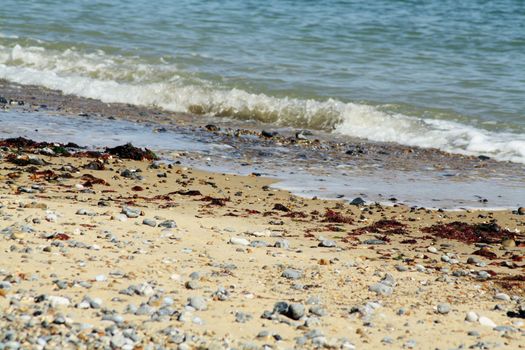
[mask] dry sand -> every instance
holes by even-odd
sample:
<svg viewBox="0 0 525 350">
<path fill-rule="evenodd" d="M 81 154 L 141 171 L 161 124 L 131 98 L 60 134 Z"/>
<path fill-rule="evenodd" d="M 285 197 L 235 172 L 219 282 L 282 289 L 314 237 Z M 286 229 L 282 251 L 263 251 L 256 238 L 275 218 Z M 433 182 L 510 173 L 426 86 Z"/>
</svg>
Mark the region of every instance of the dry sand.
<svg viewBox="0 0 525 350">
<path fill-rule="evenodd" d="M 318 348 L 349 349 L 404 348 L 424 349 L 489 348 L 525 349 L 525 261 L 525 216 L 511 211 L 492 212 L 476 211 L 441 212 L 403 206 L 352 206 L 346 202 L 298 198 L 285 191 L 271 189 L 271 180 L 254 176 L 244 177 L 204 172 L 147 161 L 135 161 L 106 156 L 99 158 L 36 155 L 5 146 L 0 153 L 0 248 L 2 255 L 0 270 L 0 310 L 1 348 L 47 349 L 74 348 L 172 349 L 213 348 L 260 349 Z M 440 227 L 430 232 L 424 228 L 458 221 L 472 226 Z M 127 207 L 138 210 L 139 217 L 129 219 L 122 211 Z M 85 169 L 92 168 L 103 165 L 104 170 Z"/>
</svg>

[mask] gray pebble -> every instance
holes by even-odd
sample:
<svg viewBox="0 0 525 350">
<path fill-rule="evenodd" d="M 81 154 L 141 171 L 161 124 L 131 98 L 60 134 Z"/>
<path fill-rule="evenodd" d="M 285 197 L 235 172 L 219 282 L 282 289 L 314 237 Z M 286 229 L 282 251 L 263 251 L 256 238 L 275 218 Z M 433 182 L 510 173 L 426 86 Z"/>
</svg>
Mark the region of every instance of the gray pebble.
<svg viewBox="0 0 525 350">
<path fill-rule="evenodd" d="M 200 284 L 199 284 L 198 280 L 190 280 L 185 283 L 185 287 L 188 289 L 193 290 L 199 289 L 200 288 Z"/>
<path fill-rule="evenodd" d="M 292 269 L 287 269 L 285 270 L 284 270 L 281 276 L 285 278 L 294 280 L 296 279 L 300 279 L 302 276 L 302 272 L 298 270 Z"/>
<path fill-rule="evenodd" d="M 437 305 L 437 312 L 441 314 L 448 314 L 450 311 L 450 305 L 446 303 L 441 303 Z"/>
<path fill-rule="evenodd" d="M 158 224 L 159 227 L 170 228 L 176 228 L 177 226 L 176 222 L 173 220 L 166 220 Z"/>
<path fill-rule="evenodd" d="M 329 248 L 336 247 L 336 242 L 332 240 L 323 240 L 317 245 L 320 247 L 325 247 Z"/>
<path fill-rule="evenodd" d="M 151 227 L 156 227 L 156 222 L 155 220 L 146 218 L 146 219 L 143 220 L 143 224 Z"/>
<path fill-rule="evenodd" d="M 284 249 L 288 249 L 290 248 L 290 244 L 289 244 L 288 240 L 280 239 L 275 242 L 274 247 Z"/>
<path fill-rule="evenodd" d="M 188 305 L 192 307 L 197 310 L 206 310 L 207 308 L 207 304 L 204 298 L 200 296 L 193 296 L 195 297 L 190 297 L 188 300 Z"/>
<path fill-rule="evenodd" d="M 137 218 L 140 216 L 141 212 L 141 210 L 139 209 L 135 209 L 128 207 L 123 207 L 121 212 L 129 218 Z"/>
<path fill-rule="evenodd" d="M 295 304 L 290 304 L 287 311 L 287 316 L 293 319 L 294 320 L 298 320 L 303 317 L 305 313 L 305 309 L 304 305 L 297 303 L 293 303 Z"/>
<path fill-rule="evenodd" d="M 388 296 L 392 294 L 393 292 L 393 288 L 385 284 L 381 283 L 378 283 L 371 285 L 369 288 L 370 291 L 374 292 L 378 295 Z"/>
</svg>

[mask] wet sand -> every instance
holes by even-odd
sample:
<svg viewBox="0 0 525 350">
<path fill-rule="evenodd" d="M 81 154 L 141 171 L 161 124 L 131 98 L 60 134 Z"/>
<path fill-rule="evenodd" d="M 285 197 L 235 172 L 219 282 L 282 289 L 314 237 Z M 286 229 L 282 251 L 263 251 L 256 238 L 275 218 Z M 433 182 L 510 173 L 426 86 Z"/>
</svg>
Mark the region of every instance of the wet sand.
<svg viewBox="0 0 525 350">
<path fill-rule="evenodd" d="M 108 146 L 111 131 L 118 135 L 127 128 L 111 125 L 120 121 L 139 123 L 133 129 L 145 128 L 143 136 L 136 136 L 130 142 L 138 142 L 144 137 L 144 146 L 159 145 L 157 149 L 165 159 L 179 161 L 186 165 L 212 171 L 242 174 L 258 173 L 281 180 L 276 186 L 306 197 L 343 198 L 351 200 L 359 195 L 369 202 L 400 203 L 437 208 L 513 208 L 524 205 L 525 165 L 506 162 L 499 162 L 483 156 L 478 157 L 450 154 L 434 149 L 427 149 L 356 139 L 319 130 L 297 130 L 248 121 L 242 121 L 202 115 L 175 114 L 156 109 L 122 104 L 107 104 L 97 100 L 82 98 L 34 86 L 23 86 L 0 80 L 0 90 L 5 97 L 14 102 L 5 106 L 8 111 L 42 115 L 43 129 L 50 116 L 61 116 L 78 122 L 78 131 L 94 123 L 105 125 L 103 132 L 86 130 L 88 136 L 78 142 L 88 141 L 93 146 Z M 170 138 L 191 140 L 193 144 L 175 145 L 169 142 L 159 143 L 155 141 Z M 40 139 L 53 140 L 53 130 L 46 137 L 42 130 Z M 190 148 L 196 144 L 207 152 L 199 152 Z M 209 152 L 209 145 L 221 146 Z M 61 122 L 50 122 L 60 128 Z M 30 136 L 39 137 L 38 133 L 31 132 Z M 172 152 L 173 147 L 179 147 L 176 154 Z M 25 101 L 22 106 L 17 105 L 17 101 Z M 11 123 L 9 129 L 18 126 Z M 20 118 L 14 115 L 13 120 Z"/>
<path fill-rule="evenodd" d="M 273 180 L 258 175 L 242 176 L 201 171 L 180 165 L 125 159 L 126 154 L 112 155 L 52 144 L 31 145 L 23 140 L 0 141 L 0 248 L 3 253 L 0 288 L 0 331 L 5 348 L 43 349 L 68 348 L 156 349 L 165 348 L 194 349 L 259 349 L 318 348 L 347 349 L 410 348 L 418 349 L 491 348 L 519 349 L 525 347 L 525 214 L 525 209 L 495 211 L 479 210 L 440 211 L 400 204 L 388 206 L 377 204 L 351 205 L 347 199 L 331 200 L 302 198 L 271 187 Z M 432 151 L 358 141 L 369 151 L 354 156 L 361 164 L 396 160 L 401 164 L 424 164 L 424 155 L 452 166 L 512 173 L 521 166 Z M 21 108 L 33 111 L 46 101 L 46 109 L 67 114 L 96 113 L 87 106 L 95 106 L 99 117 L 149 118 L 152 110 L 120 105 L 107 106 L 108 115 L 102 113 L 102 103 L 53 94 L 32 101 L 31 87 L 22 87 L 17 96 L 14 88 L 3 95 L 26 102 Z M 280 136 L 264 137 L 258 129 L 247 127 L 241 133 L 254 135 L 257 142 L 277 143 L 314 150 L 310 155 L 322 149 L 337 150 L 335 141 L 298 140 L 281 130 Z M 210 133 L 222 140 L 234 139 L 225 120 L 220 130 L 189 125 L 159 110 L 158 116 L 170 127 Z M 341 150 L 349 150 L 349 144 L 341 145 Z"/>
</svg>

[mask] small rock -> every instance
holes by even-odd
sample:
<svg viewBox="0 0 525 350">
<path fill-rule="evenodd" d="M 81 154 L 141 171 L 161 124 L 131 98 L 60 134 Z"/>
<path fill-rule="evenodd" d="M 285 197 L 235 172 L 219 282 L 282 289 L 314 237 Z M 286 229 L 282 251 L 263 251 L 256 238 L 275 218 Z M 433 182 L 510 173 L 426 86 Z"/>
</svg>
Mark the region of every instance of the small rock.
<svg viewBox="0 0 525 350">
<path fill-rule="evenodd" d="M 438 252 L 437 248 L 433 246 L 429 246 L 427 249 L 428 252 L 435 254 Z"/>
<path fill-rule="evenodd" d="M 298 270 L 291 269 L 287 269 L 283 271 L 281 276 L 285 278 L 294 280 L 299 279 L 302 277 L 302 272 Z"/>
<path fill-rule="evenodd" d="M 290 244 L 289 244 L 288 240 L 280 239 L 275 242 L 274 247 L 284 249 L 288 249 L 290 248 Z"/>
<path fill-rule="evenodd" d="M 336 242 L 332 240 L 321 240 L 319 244 L 317 245 L 320 247 L 328 247 L 326 248 L 336 247 Z"/>
<path fill-rule="evenodd" d="M 155 220 L 146 218 L 146 219 L 143 220 L 143 224 L 151 227 L 156 227 L 156 225 L 157 225 Z"/>
<path fill-rule="evenodd" d="M 185 287 L 188 289 L 193 290 L 199 289 L 200 287 L 200 285 L 198 281 L 196 280 L 190 280 L 185 283 Z"/>
<path fill-rule="evenodd" d="M 482 316 L 480 317 L 479 317 L 478 321 L 481 325 L 486 326 L 492 328 L 497 327 L 497 326 L 492 320 L 487 317 L 483 316 Z"/>
<path fill-rule="evenodd" d="M 177 228 L 177 225 L 175 221 L 173 220 L 166 220 L 162 222 L 157 226 L 161 227 L 168 228 L 174 229 L 172 228 Z"/>
<path fill-rule="evenodd" d="M 374 292 L 378 295 L 388 296 L 392 294 L 393 292 L 393 288 L 385 284 L 381 283 L 378 283 L 371 285 L 369 288 L 370 291 Z"/>
<path fill-rule="evenodd" d="M 445 303 L 441 303 L 437 305 L 437 312 L 441 314 L 448 314 L 450 311 L 450 305 Z"/>
<path fill-rule="evenodd" d="M 207 304 L 204 298 L 199 296 L 196 296 L 188 298 L 188 305 L 192 307 L 197 310 L 206 310 L 207 308 Z"/>
<path fill-rule="evenodd" d="M 62 306 L 69 306 L 70 302 L 68 298 L 57 296 L 49 296 L 48 300 L 50 305 L 52 308 L 56 308 Z"/>
<path fill-rule="evenodd" d="M 129 218 L 137 218 L 139 217 L 141 213 L 140 209 L 135 209 L 128 207 L 123 207 L 122 210 L 122 214 L 126 215 Z"/>
<path fill-rule="evenodd" d="M 238 237 L 231 237 L 230 239 L 230 243 L 234 245 L 248 246 L 250 243 L 250 241 L 246 239 Z"/>
<path fill-rule="evenodd" d="M 351 205 L 358 206 L 362 206 L 366 204 L 366 201 L 361 198 L 362 197 L 358 197 L 354 199 L 350 202 Z"/>
<path fill-rule="evenodd" d="M 510 301 L 511 300 L 510 296 L 504 293 L 497 293 L 494 297 L 494 299 L 506 301 Z"/>
<path fill-rule="evenodd" d="M 478 316 L 474 311 L 468 311 L 466 315 L 465 320 L 469 322 L 477 322 L 479 317 Z"/>
<path fill-rule="evenodd" d="M 286 315 L 292 319 L 294 320 L 298 320 L 303 317 L 305 313 L 305 309 L 304 305 L 298 303 L 294 303 L 289 305 Z"/>
</svg>

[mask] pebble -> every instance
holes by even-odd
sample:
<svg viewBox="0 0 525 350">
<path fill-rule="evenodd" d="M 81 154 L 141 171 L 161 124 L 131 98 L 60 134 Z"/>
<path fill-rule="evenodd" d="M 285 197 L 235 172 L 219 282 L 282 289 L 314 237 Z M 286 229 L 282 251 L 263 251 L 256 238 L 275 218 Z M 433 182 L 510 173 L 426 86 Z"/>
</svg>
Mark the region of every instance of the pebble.
<svg viewBox="0 0 525 350">
<path fill-rule="evenodd" d="M 478 274 L 478 278 L 481 279 L 488 279 L 492 276 L 486 271 L 479 271 Z"/>
<path fill-rule="evenodd" d="M 445 303 L 441 303 L 437 305 L 437 312 L 441 314 L 448 314 L 450 311 L 450 305 Z"/>
<path fill-rule="evenodd" d="M 369 245 L 382 245 L 386 244 L 386 242 L 382 240 L 376 239 L 369 239 L 364 241 L 363 240 L 362 244 Z"/>
<path fill-rule="evenodd" d="M 358 206 L 362 206 L 366 204 L 366 201 L 364 200 L 360 197 L 357 197 L 353 199 L 350 203 L 351 205 Z"/>
<path fill-rule="evenodd" d="M 408 267 L 407 267 L 403 265 L 395 265 L 396 270 L 400 272 L 404 272 L 408 271 Z"/>
<path fill-rule="evenodd" d="M 193 290 L 199 289 L 200 287 L 200 285 L 198 281 L 196 280 L 190 280 L 185 283 L 185 287 L 188 289 Z"/>
<path fill-rule="evenodd" d="M 479 317 L 478 316 L 474 311 L 468 311 L 466 315 L 465 320 L 469 322 L 477 322 Z"/>
<path fill-rule="evenodd" d="M 298 320 L 302 318 L 305 314 L 305 309 L 304 305 L 298 303 L 294 303 L 289 305 L 286 315 L 292 319 L 294 320 Z"/>
<path fill-rule="evenodd" d="M 275 242 L 274 247 L 284 249 L 289 249 L 290 247 L 289 241 L 288 240 L 280 239 Z"/>
<path fill-rule="evenodd" d="M 241 312 L 236 312 L 235 317 L 235 321 L 239 323 L 245 323 L 252 319 L 252 316 L 248 314 Z"/>
<path fill-rule="evenodd" d="M 161 227 L 173 229 L 173 228 L 177 228 L 177 225 L 175 221 L 173 220 L 166 220 L 162 222 L 157 226 Z"/>
<path fill-rule="evenodd" d="M 51 222 L 57 222 L 58 218 L 58 216 L 54 213 L 48 213 L 45 218 L 46 221 Z"/>
<path fill-rule="evenodd" d="M 512 333 L 517 332 L 517 329 L 511 326 L 503 325 L 501 326 L 497 326 L 492 329 L 495 331 L 508 333 Z"/>
<path fill-rule="evenodd" d="M 157 224 L 155 220 L 146 218 L 146 219 L 143 220 L 143 224 L 151 227 L 156 227 Z"/>
<path fill-rule="evenodd" d="M 429 246 L 427 249 L 428 252 L 435 254 L 438 252 L 437 248 L 433 246 Z"/>
<path fill-rule="evenodd" d="M 309 312 L 314 315 L 321 317 L 325 316 L 329 313 L 321 306 L 319 305 L 315 305 L 309 308 Z"/>
<path fill-rule="evenodd" d="M 403 348 L 407 348 L 412 349 L 416 347 L 417 343 L 415 340 L 411 339 L 407 341 L 403 344 Z"/>
<path fill-rule="evenodd" d="M 234 245 L 237 245 L 246 246 L 250 245 L 250 241 L 246 239 L 238 237 L 231 237 L 229 242 Z"/>
<path fill-rule="evenodd" d="M 492 328 L 493 328 L 497 326 L 492 320 L 485 316 L 480 316 L 482 317 L 479 317 L 478 321 L 481 325 L 486 326 Z"/>
<path fill-rule="evenodd" d="M 188 298 L 188 305 L 192 307 L 197 310 L 206 310 L 207 308 L 207 304 L 204 298 L 199 296 L 196 296 Z"/>
<path fill-rule="evenodd" d="M 95 278 L 96 281 L 98 282 L 102 282 L 107 280 L 107 277 L 105 275 L 101 274 L 99 276 L 98 274 Z"/>
<path fill-rule="evenodd" d="M 478 257 L 474 256 L 470 256 L 469 258 L 468 256 L 467 262 L 468 264 L 472 264 L 475 265 L 481 263 L 481 259 Z"/>
<path fill-rule="evenodd" d="M 332 240 L 321 240 L 318 245 L 320 247 L 325 247 L 329 248 L 336 247 L 336 242 Z"/>
<path fill-rule="evenodd" d="M 62 306 L 69 306 L 70 302 L 70 300 L 64 297 L 58 296 L 49 296 L 48 299 L 49 303 L 52 308 L 56 308 Z"/>
<path fill-rule="evenodd" d="M 388 296 L 392 294 L 393 292 L 393 288 L 385 284 L 381 283 L 375 283 L 369 287 L 369 290 L 376 293 L 378 295 Z"/>
<path fill-rule="evenodd" d="M 509 301 L 511 300 L 510 296 L 504 293 L 497 293 L 494 297 L 494 299 L 498 300 Z"/>
<path fill-rule="evenodd" d="M 294 280 L 299 279 L 302 277 L 302 272 L 298 270 L 292 269 L 287 269 L 283 271 L 281 276 L 285 278 Z"/>
<path fill-rule="evenodd" d="M 122 214 L 126 215 L 129 218 L 137 218 L 140 216 L 141 212 L 141 210 L 139 209 L 134 209 L 126 206 L 122 208 Z"/>
</svg>

